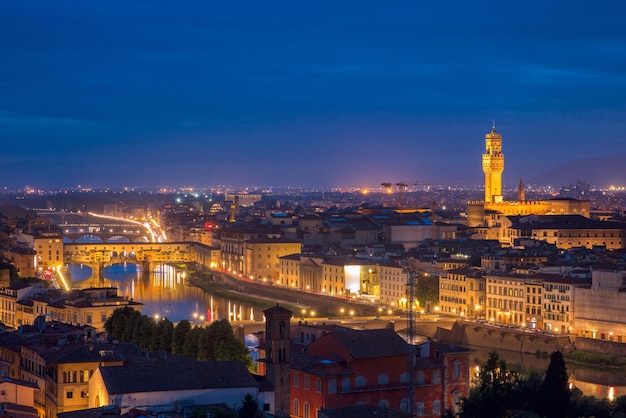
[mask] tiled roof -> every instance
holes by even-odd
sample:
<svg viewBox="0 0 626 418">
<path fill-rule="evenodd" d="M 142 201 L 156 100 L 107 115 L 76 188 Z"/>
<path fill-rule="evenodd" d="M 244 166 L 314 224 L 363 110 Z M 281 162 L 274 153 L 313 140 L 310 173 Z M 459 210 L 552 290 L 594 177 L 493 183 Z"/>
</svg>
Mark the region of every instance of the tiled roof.
<svg viewBox="0 0 626 418">
<path fill-rule="evenodd" d="M 350 354 L 353 358 L 357 359 L 398 356 L 407 355 L 408 351 L 408 346 L 405 340 L 400 337 L 394 330 L 388 328 L 368 330 L 355 330 L 337 327 L 334 331 L 316 341 L 321 341 L 325 338 L 335 338 Z"/>
<path fill-rule="evenodd" d="M 187 390 L 250 387 L 258 387 L 258 384 L 242 363 L 237 361 L 211 362 L 193 361 L 195 362 L 165 361 L 157 367 L 149 365 L 134 365 L 99 367 L 101 373 L 109 394 L 138 393 L 143 392 Z"/>
<path fill-rule="evenodd" d="M 297 244 L 301 242 L 293 240 L 286 238 L 281 237 L 273 238 L 263 236 L 249 239 L 245 241 L 246 243 L 259 244 L 282 244 L 280 243 L 289 244 Z"/>
<path fill-rule="evenodd" d="M 269 308 L 263 311 L 264 314 L 285 314 L 292 315 L 293 313 L 292 311 L 276 304 L 276 306 L 272 307 Z"/>
<path fill-rule="evenodd" d="M 448 344 L 431 340 L 430 343 L 433 344 L 436 349 L 442 353 L 464 353 L 473 352 L 474 350 L 465 347 L 457 346 L 452 344 Z"/>
</svg>

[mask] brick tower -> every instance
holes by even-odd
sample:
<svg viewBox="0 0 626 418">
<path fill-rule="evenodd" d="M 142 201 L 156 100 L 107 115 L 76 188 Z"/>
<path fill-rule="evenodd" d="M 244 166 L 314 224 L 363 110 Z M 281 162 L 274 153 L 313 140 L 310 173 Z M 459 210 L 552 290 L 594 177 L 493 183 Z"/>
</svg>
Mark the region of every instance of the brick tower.
<svg viewBox="0 0 626 418">
<path fill-rule="evenodd" d="M 288 309 L 281 307 L 277 304 L 275 307 L 269 308 L 263 311 L 266 321 L 265 341 L 266 357 L 265 361 L 266 369 L 266 376 L 268 381 L 272 383 L 275 389 L 275 417 L 290 417 L 290 320 L 293 313 Z"/>
</svg>

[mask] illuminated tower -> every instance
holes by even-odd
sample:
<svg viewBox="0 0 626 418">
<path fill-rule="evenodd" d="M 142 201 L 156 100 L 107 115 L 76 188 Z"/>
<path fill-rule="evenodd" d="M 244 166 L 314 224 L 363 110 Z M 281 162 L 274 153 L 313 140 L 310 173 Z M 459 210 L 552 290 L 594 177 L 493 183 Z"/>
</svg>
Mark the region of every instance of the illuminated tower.
<svg viewBox="0 0 626 418">
<path fill-rule="evenodd" d="M 520 182 L 518 188 L 518 201 L 521 202 L 525 201 L 526 200 L 525 195 L 525 190 L 523 182 L 523 181 L 520 177 Z"/>
<path fill-rule="evenodd" d="M 502 202 L 502 175 L 504 168 L 504 156 L 502 152 L 502 136 L 496 132 L 494 120 L 492 127 L 492 131 L 485 135 L 486 153 L 482 155 L 482 165 L 485 176 L 485 203 L 497 203 Z"/>
</svg>

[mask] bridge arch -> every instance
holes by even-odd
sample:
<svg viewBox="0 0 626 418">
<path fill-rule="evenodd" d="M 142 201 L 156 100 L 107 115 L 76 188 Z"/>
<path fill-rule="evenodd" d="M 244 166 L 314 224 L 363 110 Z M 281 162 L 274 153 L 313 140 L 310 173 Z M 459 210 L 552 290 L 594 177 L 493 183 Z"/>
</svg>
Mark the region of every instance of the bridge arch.
<svg viewBox="0 0 626 418">
<path fill-rule="evenodd" d="M 109 237 L 104 241 L 107 243 L 130 243 L 132 242 L 130 238 L 126 236 L 120 235 L 116 235 L 114 236 Z"/>
<path fill-rule="evenodd" d="M 97 235 L 93 234 L 85 234 L 75 238 L 74 243 L 81 244 L 86 244 L 97 243 L 99 244 L 104 243 L 104 239 Z"/>
</svg>

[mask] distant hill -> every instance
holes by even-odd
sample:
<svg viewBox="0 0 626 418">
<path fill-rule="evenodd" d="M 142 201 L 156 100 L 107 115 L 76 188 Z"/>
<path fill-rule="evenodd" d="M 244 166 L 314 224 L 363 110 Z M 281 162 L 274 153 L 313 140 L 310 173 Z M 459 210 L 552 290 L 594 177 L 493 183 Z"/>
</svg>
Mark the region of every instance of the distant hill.
<svg viewBox="0 0 626 418">
<path fill-rule="evenodd" d="M 600 187 L 604 187 L 612 185 L 626 186 L 626 153 L 602 157 L 586 158 L 577 160 L 563 164 L 545 172 L 529 180 L 529 183 L 544 185 L 550 185 L 556 188 L 573 184 L 578 180 L 584 181 L 592 186 Z"/>
</svg>

